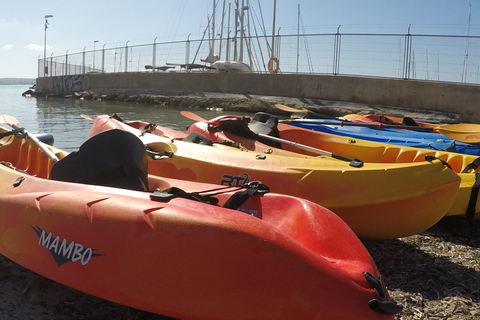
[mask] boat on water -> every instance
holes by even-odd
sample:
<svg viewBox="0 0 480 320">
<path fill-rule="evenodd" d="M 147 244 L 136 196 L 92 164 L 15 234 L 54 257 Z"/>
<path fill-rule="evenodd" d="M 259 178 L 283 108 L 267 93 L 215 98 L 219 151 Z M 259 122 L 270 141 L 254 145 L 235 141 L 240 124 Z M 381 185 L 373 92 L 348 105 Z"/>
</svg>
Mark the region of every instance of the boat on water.
<svg viewBox="0 0 480 320">
<path fill-rule="evenodd" d="M 438 159 L 447 165 L 461 177 L 461 183 L 454 202 L 447 211 L 446 215 L 467 215 L 468 219 L 479 219 L 480 207 L 479 190 L 477 186 L 480 181 L 480 158 L 476 156 L 451 152 L 400 146 L 369 141 L 296 127 L 284 123 L 280 123 L 276 117 L 263 113 L 258 113 L 253 118 L 233 116 L 226 116 L 218 117 L 209 121 L 205 120 L 193 123 L 186 132 L 200 132 L 206 134 L 210 137 L 225 138 L 225 131 L 238 133 L 251 140 L 244 146 L 267 143 L 271 144 L 273 149 L 280 146 L 282 149 L 300 154 L 315 156 L 322 156 L 325 152 L 342 155 L 344 159 L 361 159 L 364 163 L 391 164 L 421 163 L 428 159 Z M 195 121 L 199 121 L 195 117 L 191 117 Z"/>
<path fill-rule="evenodd" d="M 359 237 L 380 239 L 395 238 L 415 234 L 425 230 L 440 220 L 451 205 L 457 192 L 460 178 L 440 161 L 436 160 L 405 164 L 384 164 L 340 161 L 329 157 L 321 158 L 290 153 L 296 156 L 277 155 L 270 147 L 263 152 L 246 150 L 236 146 L 214 143 L 208 138 L 195 132 L 187 137 L 179 140 L 171 138 L 171 130 L 158 126 L 153 126 L 158 134 L 151 134 L 152 126 L 147 123 L 136 122 L 137 128 L 114 117 L 104 115 L 96 118 L 89 133 L 89 138 L 105 130 L 120 129 L 132 132 L 142 140 L 150 151 L 149 164 L 149 173 L 167 177 L 175 177 L 188 180 L 234 186 L 247 181 L 258 180 L 268 185 L 272 191 L 299 197 L 315 202 L 333 211 L 345 221 Z M 412 180 L 418 182 L 412 185 Z"/>
<path fill-rule="evenodd" d="M 20 132 L 18 126 L 14 132 L 0 128 L 0 254 L 41 275 L 78 290 L 121 304 L 159 314 L 184 319 L 353 319 L 392 319 L 402 308 L 390 300 L 383 281 L 371 257 L 361 242 L 346 224 L 332 212 L 307 200 L 270 192 L 259 182 L 234 188 L 163 178 L 149 174 L 145 145 L 131 133 L 120 130 L 112 130 L 99 134 L 85 142 L 77 152 L 69 153 L 34 141 Z"/>
</svg>

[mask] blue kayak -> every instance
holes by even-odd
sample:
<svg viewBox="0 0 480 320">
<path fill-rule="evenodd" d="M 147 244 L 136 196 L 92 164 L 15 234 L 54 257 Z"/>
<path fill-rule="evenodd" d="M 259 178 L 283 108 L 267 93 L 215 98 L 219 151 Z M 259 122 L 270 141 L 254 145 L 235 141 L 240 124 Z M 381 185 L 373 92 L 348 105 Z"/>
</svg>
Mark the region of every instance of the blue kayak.
<svg viewBox="0 0 480 320">
<path fill-rule="evenodd" d="M 374 128 L 366 126 L 349 124 L 350 125 L 342 125 L 342 123 L 336 120 L 327 120 L 323 119 L 319 120 L 311 119 L 305 120 L 300 119 L 296 120 L 292 120 L 288 124 L 299 127 L 328 133 L 360 139 L 397 145 L 435 150 L 439 150 L 474 155 L 480 155 L 480 143 L 474 144 L 465 143 L 453 140 L 439 133 L 415 131 L 411 130 L 401 130 L 390 128 L 382 128 L 378 127 Z"/>
</svg>

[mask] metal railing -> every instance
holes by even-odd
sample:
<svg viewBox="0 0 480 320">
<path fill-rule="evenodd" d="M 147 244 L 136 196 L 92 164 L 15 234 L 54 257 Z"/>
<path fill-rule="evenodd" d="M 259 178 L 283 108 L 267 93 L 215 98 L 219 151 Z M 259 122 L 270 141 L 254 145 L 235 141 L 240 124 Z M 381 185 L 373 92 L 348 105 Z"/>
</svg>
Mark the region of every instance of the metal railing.
<svg viewBox="0 0 480 320">
<path fill-rule="evenodd" d="M 279 61 L 279 73 L 295 73 L 349 75 L 474 83 L 479 83 L 480 65 L 480 36 L 474 36 L 400 34 L 370 34 L 340 33 L 337 29 L 336 33 L 324 34 L 276 35 L 274 52 Z M 192 64 L 210 66 L 205 60 L 210 54 L 212 44 L 223 60 L 241 60 L 250 65 L 253 71 L 267 73 L 271 50 L 268 36 L 253 36 L 240 39 L 217 39 L 214 44 L 209 40 L 192 40 L 167 42 L 132 45 L 127 41 L 124 45 L 94 50 L 71 53 L 67 52 L 63 55 L 51 56 L 46 59 L 38 58 L 38 77 L 94 73 L 131 72 L 151 72 L 192 71 Z M 243 51 L 239 47 L 240 41 L 243 45 Z M 44 74 L 45 66 L 48 73 Z"/>
</svg>

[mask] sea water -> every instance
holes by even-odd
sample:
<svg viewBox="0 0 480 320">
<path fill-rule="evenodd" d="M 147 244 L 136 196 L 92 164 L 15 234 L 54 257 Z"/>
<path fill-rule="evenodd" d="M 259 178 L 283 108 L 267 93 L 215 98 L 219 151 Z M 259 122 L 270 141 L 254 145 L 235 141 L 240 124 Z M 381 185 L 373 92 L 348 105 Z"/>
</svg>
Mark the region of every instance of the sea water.
<svg viewBox="0 0 480 320">
<path fill-rule="evenodd" d="M 33 133 L 51 133 L 55 138 L 54 146 L 67 151 L 75 151 L 86 139 L 92 123 L 81 117 L 82 113 L 92 118 L 104 114 L 111 115 L 116 114 L 126 121 L 140 120 L 145 122 L 154 123 L 177 130 L 184 131 L 193 121 L 184 117 L 179 112 L 183 110 L 192 112 L 204 118 L 209 119 L 226 114 L 239 114 L 241 113 L 228 111 L 198 109 L 187 106 L 183 107 L 171 107 L 149 104 L 140 104 L 128 102 L 104 101 L 88 101 L 70 98 L 25 97 L 21 94 L 29 89 L 27 85 L 0 85 L 0 114 L 13 116 L 18 120 L 20 126 Z M 5 127 L 5 124 L 0 124 Z"/>
</svg>

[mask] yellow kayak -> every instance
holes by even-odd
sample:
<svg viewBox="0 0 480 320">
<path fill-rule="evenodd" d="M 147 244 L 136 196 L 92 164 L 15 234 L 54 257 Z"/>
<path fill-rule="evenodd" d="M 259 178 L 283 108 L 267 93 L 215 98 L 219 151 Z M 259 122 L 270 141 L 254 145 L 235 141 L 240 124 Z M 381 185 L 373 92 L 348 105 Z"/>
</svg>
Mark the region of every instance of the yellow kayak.
<svg viewBox="0 0 480 320">
<path fill-rule="evenodd" d="M 327 151 L 334 154 L 339 154 L 345 157 L 356 158 L 366 163 L 375 163 L 380 164 L 395 163 L 400 164 L 424 162 L 426 157 L 438 158 L 448 164 L 461 178 L 461 184 L 453 204 L 448 210 L 446 215 L 466 215 L 471 219 L 474 215 L 477 220 L 480 215 L 475 215 L 480 209 L 479 188 L 474 187 L 475 183 L 480 183 L 480 168 L 476 168 L 480 162 L 477 156 L 441 151 L 392 145 L 310 130 L 289 125 L 279 122 L 275 117 L 260 112 L 248 124 L 237 116 L 230 116 L 228 125 L 222 125 L 223 119 L 213 119 L 209 121 L 198 122 L 189 127 L 188 132 L 198 131 L 213 137 L 221 132 L 226 132 L 234 128 L 237 133 L 243 131 L 237 128 L 243 126 L 254 131 L 252 137 L 258 134 L 261 128 L 264 134 L 260 133 L 263 143 L 270 143 L 275 146 L 281 146 L 282 150 L 305 155 L 319 156 L 324 154 L 318 150 Z M 285 141 L 287 143 L 278 143 L 275 137 Z M 418 183 L 418 180 L 412 180 L 412 185 Z M 238 121 L 230 121 L 235 118 Z M 252 122 L 257 126 L 251 126 Z"/>
<path fill-rule="evenodd" d="M 267 185 L 274 192 L 292 195 L 313 201 L 333 211 L 345 221 L 357 235 L 363 238 L 395 238 L 416 234 L 430 227 L 443 217 L 453 202 L 460 182 L 460 177 L 438 160 L 399 164 L 364 163 L 361 167 L 353 167 L 347 162 L 329 158 L 320 158 L 298 155 L 294 157 L 265 153 L 245 151 L 238 148 L 216 144 L 209 146 L 200 141 L 176 140 L 141 131 L 108 116 L 101 116 L 96 118 L 89 133 L 90 137 L 100 132 L 116 128 L 129 131 L 139 136 L 151 152 L 149 163 L 149 173 L 160 176 L 226 185 L 237 185 L 254 180 L 258 180 Z"/>
</svg>

